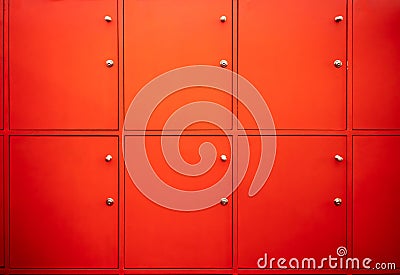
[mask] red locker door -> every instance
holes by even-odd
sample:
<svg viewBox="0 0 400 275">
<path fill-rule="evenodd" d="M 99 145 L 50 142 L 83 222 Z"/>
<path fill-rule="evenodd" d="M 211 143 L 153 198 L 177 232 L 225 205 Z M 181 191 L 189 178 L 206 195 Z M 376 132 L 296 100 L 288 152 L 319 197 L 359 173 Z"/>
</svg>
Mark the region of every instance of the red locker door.
<svg viewBox="0 0 400 275">
<path fill-rule="evenodd" d="M 116 268 L 118 263 L 118 137 L 34 136 L 12 136 L 10 142 L 10 264 L 12 268 Z M 116 202 L 110 206 L 105 203 L 108 198 L 112 198 Z M 105 158 L 109 153 L 113 158 L 110 162 L 106 162 Z"/>
<path fill-rule="evenodd" d="M 21 0 L 9 1 L 9 24 L 10 108 L 10 125 L 12 129 L 118 129 L 118 74 L 117 17 L 117 0 L 77 0 L 61 1 L 41 0 L 37 1 Z M 114 60 L 114 66 L 110 67 L 106 65 L 106 60 Z M 107 23 L 104 18 L 111 15 L 112 21 Z"/>
<path fill-rule="evenodd" d="M 0 266 L 4 266 L 5 262 L 4 263 L 5 257 L 5 241 L 5 237 L 4 232 L 5 234 L 4 227 L 4 196 L 3 192 L 4 188 L 4 168 L 3 163 L 4 165 L 3 156 L 3 145 L 4 137 L 0 135 L 0 188 L 0 196 L 1 200 L 0 207 Z"/>
<path fill-rule="evenodd" d="M 371 258 L 374 263 L 395 263 L 398 269 L 400 266 L 400 223 L 398 217 L 398 212 L 400 208 L 400 203 L 398 197 L 400 190 L 399 184 L 400 180 L 399 172 L 400 156 L 400 136 L 357 136 L 353 138 L 353 152 L 354 208 L 354 256 L 360 258 Z"/>
<path fill-rule="evenodd" d="M 156 77 L 173 69 L 193 65 L 207 65 L 220 66 L 220 60 L 228 61 L 227 69 L 232 69 L 232 0 L 154 0 L 150 1 L 144 0 L 125 1 L 124 12 L 124 55 L 125 111 L 127 111 L 133 99 L 146 84 Z M 225 129 L 230 129 L 232 125 L 232 98 L 229 93 L 225 93 L 216 89 L 201 87 L 183 89 L 159 102 L 154 99 L 154 94 L 149 90 L 148 97 L 148 104 L 152 107 L 158 106 L 155 116 L 149 122 L 146 129 L 155 130 L 163 129 L 165 122 L 173 112 L 190 103 L 199 101 L 214 102 L 229 110 L 224 117 L 220 126 Z M 213 127 L 206 123 L 197 123 L 193 128 L 208 129 Z M 139 126 L 127 124 L 127 129 L 136 130 L 143 130 Z M 203 109 L 198 111 L 200 117 L 205 116 L 209 110 Z M 232 76 L 223 80 L 228 83 L 232 83 Z M 175 82 L 179 81 L 179 77 L 169 80 Z M 180 130 L 171 126 L 166 129 Z M 226 17 L 226 21 L 221 20 L 222 15 Z M 204 85 L 210 85 L 205 79 Z"/>
<path fill-rule="evenodd" d="M 275 162 L 272 172 L 263 189 L 254 197 L 248 197 L 249 184 L 256 171 L 257 163 L 257 155 L 250 155 L 249 168 L 243 182 L 238 189 L 238 254 L 239 268 L 257 268 L 259 259 L 267 253 L 269 259 L 273 258 L 278 259 L 282 257 L 288 260 L 295 257 L 301 261 L 302 257 L 321 259 L 330 255 L 336 255 L 336 249 L 340 246 L 346 246 L 346 166 L 345 161 L 336 161 L 334 156 L 338 155 L 345 159 L 346 149 L 346 137 L 316 136 L 278 136 L 277 141 L 277 150 Z M 249 137 L 251 149 L 258 150 L 260 136 Z M 342 199 L 342 204 L 338 206 L 334 203 L 335 198 Z M 245 141 L 246 137 L 239 137 L 239 145 Z M 273 138 L 265 136 L 261 139 L 269 139 Z M 268 260 L 267 268 L 271 268 Z M 239 160 L 242 155 L 239 150 Z M 273 267 L 277 269 L 276 262 Z M 261 266 L 265 263 L 261 261 Z"/>
<path fill-rule="evenodd" d="M 400 54 L 399 50 L 400 44 L 399 27 L 400 29 L 400 2 L 389 0 L 354 0 L 353 43 L 353 107 L 354 119 L 353 124 L 356 129 L 400 129 L 400 121 L 398 118 L 398 109 L 400 105 L 400 97 L 398 92 L 400 84 L 400 79 L 399 75 L 400 67 Z"/>
<path fill-rule="evenodd" d="M 326 1 L 314 0 L 299 1 L 295 0 L 271 0 L 267 1 L 249 0 L 243 0 L 239 2 L 238 49 L 238 72 L 254 84 L 267 103 L 274 118 L 276 129 L 344 129 L 346 124 L 346 0 L 330 0 Z M 243 123 L 249 119 L 243 107 L 239 106 L 238 116 Z M 336 68 L 334 64 L 335 60 L 340 60 L 344 66 Z M 246 96 L 246 91 L 238 90 L 239 98 Z M 344 20 L 335 22 L 336 16 L 342 16 Z"/>
<path fill-rule="evenodd" d="M 127 268 L 230 268 L 232 264 L 232 201 L 230 196 L 226 198 L 230 201 L 225 205 L 219 204 L 200 211 L 181 211 L 169 209 L 152 202 L 143 195 L 134 184 L 126 172 L 125 183 L 125 262 Z M 212 167 L 203 174 L 197 176 L 186 175 L 176 171 L 176 167 L 170 167 L 164 158 L 160 145 L 161 139 L 170 147 L 175 137 L 146 136 L 146 143 L 150 163 L 161 180 L 174 188 L 193 192 L 197 190 L 203 190 L 213 185 L 220 179 L 231 188 L 232 178 L 232 172 L 228 173 L 231 160 L 230 138 L 223 136 L 181 136 L 180 143 L 180 153 L 185 161 L 193 165 L 202 160 L 207 162 L 211 159 Z M 141 142 L 139 136 L 127 136 L 125 142 L 125 158 L 129 157 L 133 143 Z M 199 155 L 198 149 L 204 142 L 210 142 L 216 147 L 216 155 L 208 152 Z M 227 156 L 228 161 L 221 161 L 218 156 L 223 154 Z M 149 178 L 136 179 L 149 184 Z M 137 158 L 137 154 L 131 157 Z"/>
</svg>

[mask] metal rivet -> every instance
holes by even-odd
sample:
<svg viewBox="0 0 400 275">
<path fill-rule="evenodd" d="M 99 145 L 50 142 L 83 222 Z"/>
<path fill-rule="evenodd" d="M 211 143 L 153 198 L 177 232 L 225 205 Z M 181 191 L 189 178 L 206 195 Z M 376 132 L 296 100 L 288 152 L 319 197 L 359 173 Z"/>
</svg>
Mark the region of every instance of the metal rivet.
<svg viewBox="0 0 400 275">
<path fill-rule="evenodd" d="M 229 202 L 227 198 L 222 198 L 220 202 L 222 204 L 220 205 L 226 206 L 228 203 Z"/>
<path fill-rule="evenodd" d="M 222 22 L 226 22 L 227 21 L 227 17 L 224 15 L 220 17 L 220 21 Z"/>
<path fill-rule="evenodd" d="M 106 63 L 107 67 L 112 67 L 114 63 L 113 60 L 107 60 Z"/>
<path fill-rule="evenodd" d="M 104 17 L 104 20 L 107 22 L 111 22 L 112 20 L 111 16 L 108 16 L 108 15 Z"/>
<path fill-rule="evenodd" d="M 223 155 L 220 156 L 221 160 L 225 162 L 226 160 L 227 162 L 227 156 L 223 154 Z"/>
<path fill-rule="evenodd" d="M 110 162 L 112 159 L 112 157 L 109 153 L 105 158 L 106 162 Z"/>
<path fill-rule="evenodd" d="M 108 206 L 112 206 L 114 204 L 114 200 L 111 198 L 107 198 L 106 203 Z"/>
<path fill-rule="evenodd" d="M 220 62 L 220 66 L 224 68 L 226 68 L 228 65 L 228 61 L 225 60 L 221 60 Z"/>
<path fill-rule="evenodd" d="M 341 16 L 337 16 L 334 18 L 335 22 L 340 22 L 344 20 L 343 16 L 339 15 Z"/>
<path fill-rule="evenodd" d="M 342 203 L 342 199 L 338 198 L 336 198 L 334 199 L 334 203 L 336 206 L 340 206 Z"/>
<path fill-rule="evenodd" d="M 341 60 L 336 60 L 334 61 L 334 65 L 337 69 L 338 68 L 342 67 L 343 64 Z"/>
<path fill-rule="evenodd" d="M 336 161 L 341 162 L 345 159 L 343 157 L 339 155 L 335 155 L 335 157 L 334 157 Z"/>
</svg>

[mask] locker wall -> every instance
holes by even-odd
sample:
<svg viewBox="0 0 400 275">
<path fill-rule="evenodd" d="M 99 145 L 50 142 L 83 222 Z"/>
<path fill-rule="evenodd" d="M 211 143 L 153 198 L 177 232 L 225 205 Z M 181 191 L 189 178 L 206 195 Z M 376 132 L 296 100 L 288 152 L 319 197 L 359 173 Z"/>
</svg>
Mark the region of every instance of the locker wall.
<svg viewBox="0 0 400 275">
<path fill-rule="evenodd" d="M 398 71 L 400 8 L 398 0 L 160 0 L 1 0 L 1 31 L 0 143 L 1 153 L 0 216 L 0 274 L 348 274 L 398 274 L 400 267 L 399 223 L 397 218 L 398 168 Z M 124 123 L 131 102 L 147 83 L 162 73 L 188 65 L 213 65 L 228 71 L 228 94 L 211 87 L 193 87 L 180 90 L 160 102 L 146 127 L 140 129 Z M 207 189 L 222 177 L 234 192 L 211 207 L 197 211 L 179 211 L 163 207 L 145 196 L 135 181 L 145 184 L 151 183 L 147 177 L 133 179 L 124 162 L 129 157 L 140 170 L 142 158 L 130 146 L 144 141 L 148 160 L 160 181 L 180 190 L 193 191 Z M 396 270 L 305 269 L 301 270 L 258 268 L 258 260 L 266 253 L 272 257 L 299 258 L 336 256 L 339 247 L 345 247 L 348 257 L 371 257 L 374 263 L 396 263 Z M 175 111 L 194 102 L 214 102 L 229 112 L 218 118 L 220 125 L 197 121 L 185 128 L 163 128 Z M 255 129 L 252 109 L 247 111 L 238 99 L 247 92 L 238 88 L 234 72 L 244 76 L 254 85 L 270 109 L 276 129 Z M 261 150 L 260 142 L 276 139 L 276 159 L 270 175 L 259 193 L 249 197 L 249 189 L 255 176 Z M 167 143 L 179 136 L 179 153 L 190 166 L 204 160 L 212 165 L 207 174 L 184 176 L 166 160 L 161 144 Z M 242 166 L 249 163 L 241 186 L 236 190 Z M 196 115 L 214 116 L 208 109 L 196 109 Z M 249 138 L 249 161 L 241 145 Z M 202 150 L 204 143 L 215 148 L 214 152 Z M 241 124 L 234 124 L 235 116 Z"/>
</svg>

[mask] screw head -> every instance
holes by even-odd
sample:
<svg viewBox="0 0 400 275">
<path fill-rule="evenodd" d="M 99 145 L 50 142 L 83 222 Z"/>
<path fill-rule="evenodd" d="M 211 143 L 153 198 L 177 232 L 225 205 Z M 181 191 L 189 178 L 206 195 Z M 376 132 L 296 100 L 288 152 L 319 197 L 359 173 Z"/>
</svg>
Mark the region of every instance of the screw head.
<svg viewBox="0 0 400 275">
<path fill-rule="evenodd" d="M 340 16 L 337 16 L 334 18 L 335 22 L 340 22 L 344 20 L 343 16 L 339 15 Z"/>
<path fill-rule="evenodd" d="M 334 199 L 334 203 L 336 206 L 340 206 L 342 203 L 342 199 L 338 198 L 336 198 Z"/>
<path fill-rule="evenodd" d="M 107 22 L 111 22 L 112 20 L 111 16 L 108 16 L 108 15 L 104 17 L 104 20 Z"/>
<path fill-rule="evenodd" d="M 220 61 L 220 65 L 222 68 L 226 68 L 228 65 L 228 61 L 224 60 L 222 60 Z"/>
<path fill-rule="evenodd" d="M 227 17 L 224 15 L 223 14 L 220 18 L 221 23 L 222 22 L 226 22 L 227 21 Z"/>
<path fill-rule="evenodd" d="M 113 60 L 107 60 L 106 63 L 107 67 L 112 67 L 114 63 Z"/>
<path fill-rule="evenodd" d="M 339 155 L 335 155 L 335 157 L 334 157 L 336 161 L 341 162 L 345 159 L 343 157 Z"/>
<path fill-rule="evenodd" d="M 338 68 L 342 67 L 343 64 L 341 60 L 336 60 L 334 61 L 334 65 L 337 69 Z"/>
<path fill-rule="evenodd" d="M 105 158 L 106 163 L 107 162 L 110 162 L 112 159 L 112 157 L 109 153 Z"/>
<path fill-rule="evenodd" d="M 227 198 L 222 198 L 220 202 L 222 204 L 220 205 L 226 206 L 228 203 L 229 202 Z"/>
<path fill-rule="evenodd" d="M 111 198 L 107 198 L 106 203 L 108 206 L 112 206 L 114 204 L 114 200 Z"/>
</svg>

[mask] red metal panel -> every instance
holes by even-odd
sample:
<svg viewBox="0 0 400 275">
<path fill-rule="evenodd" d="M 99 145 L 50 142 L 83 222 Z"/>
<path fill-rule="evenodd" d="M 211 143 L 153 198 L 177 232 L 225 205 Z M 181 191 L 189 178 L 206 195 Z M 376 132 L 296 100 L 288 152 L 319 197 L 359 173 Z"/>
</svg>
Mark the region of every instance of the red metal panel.
<svg viewBox="0 0 400 275">
<path fill-rule="evenodd" d="M 5 262 L 4 263 L 5 257 L 5 237 L 4 232 L 5 234 L 4 227 L 4 196 L 3 192 L 4 188 L 4 170 L 3 149 L 3 145 L 4 137 L 0 135 L 0 188 L 0 196 L 1 200 L 0 205 L 0 266 L 4 266 Z"/>
<path fill-rule="evenodd" d="M 116 268 L 118 260 L 118 137 L 91 137 L 29 136 L 12 136 L 10 143 L 10 264 L 12 268 Z M 109 196 L 117 202 L 112 206 L 106 206 L 106 200 Z M 104 157 L 109 153 L 115 158 L 110 162 L 106 162 Z"/>
<path fill-rule="evenodd" d="M 232 267 L 232 199 L 225 207 L 219 204 L 210 208 L 200 211 L 182 212 L 165 208 L 154 203 L 142 195 L 139 190 L 135 187 L 128 174 L 126 174 L 125 191 L 125 263 L 127 268 L 227 268 Z M 165 183 L 182 190 L 201 190 L 211 186 L 221 178 L 227 170 L 228 162 L 223 162 L 217 159 L 210 170 L 206 173 L 198 176 L 185 176 L 172 169 L 165 160 L 160 146 L 161 136 L 147 136 L 146 145 L 150 162 L 157 174 Z M 197 150 L 202 143 L 210 142 L 216 147 L 217 155 L 226 154 L 229 160 L 231 156 L 230 142 L 226 136 L 181 136 L 180 145 L 180 153 L 187 162 L 194 164 L 201 160 Z M 139 137 L 130 137 L 125 140 L 128 154 L 130 142 L 139 142 Z M 231 182 L 233 176 L 228 174 L 223 180 Z M 204 153 L 203 158 L 216 157 Z M 168 141 L 173 137 L 162 137 Z"/>
<path fill-rule="evenodd" d="M 229 61 L 228 69 L 232 68 L 232 0 L 198 0 L 194 1 L 178 0 L 154 0 L 150 1 L 144 0 L 125 1 L 124 12 L 124 56 L 125 110 L 127 110 L 132 100 L 142 87 L 157 76 L 170 70 L 189 65 L 211 65 L 218 66 L 221 59 Z M 158 130 L 163 128 L 165 120 L 176 110 L 182 106 L 191 102 L 206 101 L 215 102 L 232 111 L 232 98 L 228 95 L 217 90 L 208 88 L 193 88 L 183 90 L 174 96 L 170 96 L 160 104 L 154 115 L 155 119 L 149 121 L 147 129 Z M 227 129 L 231 128 L 231 117 L 228 112 L 221 127 Z M 213 126 L 199 123 L 195 128 L 208 129 Z M 228 18 L 224 23 L 219 20 L 223 14 Z M 153 96 L 149 95 L 150 102 Z M 209 110 L 200 110 L 204 113 Z M 227 78 L 228 83 L 232 80 Z"/>
<path fill-rule="evenodd" d="M 3 115 L 4 109 L 4 105 L 3 107 L 4 99 L 4 93 L 3 88 L 4 90 L 4 86 L 3 79 L 4 81 L 3 68 L 3 64 L 4 64 L 3 60 L 4 42 L 3 31 L 4 27 L 3 16 L 4 16 L 3 11 L 4 11 L 3 0 L 1 0 L 0 3 L 0 10 L 1 8 L 0 15 L 0 43 L 1 47 L 0 54 L 0 129 L 3 129 L 4 125 L 4 113 Z"/>
<path fill-rule="evenodd" d="M 353 77 L 353 96 L 354 128 L 359 129 L 400 129 L 400 122 L 398 112 L 400 101 L 399 91 L 400 81 L 399 73 L 400 69 L 400 51 L 399 53 L 400 41 L 399 31 L 400 25 L 400 2 L 389 0 L 354 0 L 353 43 L 353 64 L 354 68 Z"/>
<path fill-rule="evenodd" d="M 294 0 L 272 0 L 268 1 L 250 0 L 240 0 L 239 4 L 238 49 L 238 59 L 239 73 L 251 81 L 263 96 L 271 111 L 278 129 L 344 129 L 346 124 L 346 0 L 331 0 L 327 1 L 313 0 L 302 1 Z M 243 107 L 239 106 L 239 118 L 246 125 L 245 121 L 249 120 Z M 334 66 L 334 61 L 338 59 L 342 61 L 344 65 L 339 69 Z M 344 21 L 335 22 L 334 18 L 340 15 L 344 17 Z M 239 95 L 246 92 L 238 90 Z"/>
<path fill-rule="evenodd" d="M 398 218 L 398 212 L 400 208 L 400 203 L 398 197 L 400 190 L 399 184 L 400 180 L 399 170 L 400 156 L 400 136 L 357 136 L 353 138 L 354 195 L 354 254 L 356 257 L 363 258 L 367 257 L 372 259 L 374 263 L 378 262 L 385 263 L 396 263 L 397 269 L 400 265 L 400 224 Z"/>
<path fill-rule="evenodd" d="M 14 0 L 9 2 L 9 34 L 10 98 L 10 124 L 12 129 L 116 129 L 118 125 L 118 66 L 117 29 L 117 4 L 115 0 L 86 0 L 54 1 L 42 0 L 36 1 Z M 114 66 L 109 68 L 105 65 L 108 59 L 114 60 Z M 107 22 L 103 19 L 107 14 L 113 18 L 113 22 Z"/>
<path fill-rule="evenodd" d="M 249 185 L 254 176 L 258 161 L 257 154 L 250 155 L 249 169 L 243 182 L 239 187 L 238 200 L 238 262 L 240 268 L 257 268 L 257 260 L 267 253 L 269 258 L 286 258 L 288 262 L 293 256 L 301 260 L 304 257 L 313 257 L 317 259 L 321 259 L 330 255 L 336 255 L 336 249 L 340 246 L 346 246 L 346 163 L 336 161 L 334 157 L 337 154 L 345 158 L 346 152 L 346 137 L 286 136 L 278 136 L 277 141 L 277 153 L 274 167 L 268 180 L 262 190 L 254 197 L 248 197 Z M 260 137 L 252 136 L 250 140 L 250 145 L 255 151 L 260 145 Z M 335 198 L 341 198 L 343 202 L 341 206 L 337 206 L 333 203 Z M 239 144 L 244 141 L 246 137 L 240 137 Z M 239 151 L 239 160 L 242 155 Z M 273 137 L 261 137 L 267 139 Z"/>
</svg>

